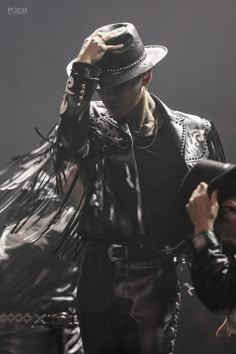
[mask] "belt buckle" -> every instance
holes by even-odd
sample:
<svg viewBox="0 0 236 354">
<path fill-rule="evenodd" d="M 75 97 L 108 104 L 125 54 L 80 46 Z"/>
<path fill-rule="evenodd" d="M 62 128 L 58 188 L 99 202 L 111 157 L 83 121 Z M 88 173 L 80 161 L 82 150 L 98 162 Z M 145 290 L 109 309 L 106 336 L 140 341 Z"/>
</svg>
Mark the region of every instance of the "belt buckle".
<svg viewBox="0 0 236 354">
<path fill-rule="evenodd" d="M 60 328 L 64 328 L 70 326 L 72 323 L 71 319 L 71 315 L 65 312 L 61 312 L 57 313 L 50 315 L 51 319 L 51 323 L 50 324 L 54 327 Z"/>
<path fill-rule="evenodd" d="M 113 262 L 121 260 L 123 260 L 124 258 L 128 258 L 128 251 L 127 247 L 123 246 L 125 245 L 117 244 L 112 244 L 108 246 L 108 255 L 109 259 Z M 114 255 L 114 250 L 118 248 L 123 248 L 125 252 L 125 253 L 124 257 L 118 257 Z"/>
</svg>

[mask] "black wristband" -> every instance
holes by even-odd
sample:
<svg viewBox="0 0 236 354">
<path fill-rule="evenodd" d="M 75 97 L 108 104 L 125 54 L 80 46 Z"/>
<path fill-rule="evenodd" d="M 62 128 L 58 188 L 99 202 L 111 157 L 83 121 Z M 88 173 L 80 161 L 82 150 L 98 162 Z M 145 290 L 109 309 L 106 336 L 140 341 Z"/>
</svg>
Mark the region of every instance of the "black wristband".
<svg viewBox="0 0 236 354">
<path fill-rule="evenodd" d="M 98 80 L 102 70 L 98 66 L 86 63 L 80 62 L 74 62 L 72 66 L 72 68 L 71 73 L 75 75 L 79 75 L 85 78 Z"/>
<path fill-rule="evenodd" d="M 217 247 L 219 246 L 219 242 L 214 232 L 215 231 L 207 230 L 205 231 L 199 232 L 199 233 L 192 236 L 191 241 L 191 245 L 194 249 L 199 250 L 201 250 L 209 246 Z"/>
</svg>

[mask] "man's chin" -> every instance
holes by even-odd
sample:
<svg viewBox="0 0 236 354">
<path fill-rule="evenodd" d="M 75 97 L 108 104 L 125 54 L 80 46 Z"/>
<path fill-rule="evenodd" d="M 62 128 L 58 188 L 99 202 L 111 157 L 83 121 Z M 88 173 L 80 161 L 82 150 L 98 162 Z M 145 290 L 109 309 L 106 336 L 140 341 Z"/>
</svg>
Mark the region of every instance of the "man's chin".
<svg viewBox="0 0 236 354">
<path fill-rule="evenodd" d="M 132 118 L 133 120 L 133 110 L 125 111 L 124 110 L 122 111 L 118 109 L 116 110 L 107 109 L 113 119 L 117 121 L 117 122 L 121 124 L 122 123 L 128 123 Z"/>
</svg>

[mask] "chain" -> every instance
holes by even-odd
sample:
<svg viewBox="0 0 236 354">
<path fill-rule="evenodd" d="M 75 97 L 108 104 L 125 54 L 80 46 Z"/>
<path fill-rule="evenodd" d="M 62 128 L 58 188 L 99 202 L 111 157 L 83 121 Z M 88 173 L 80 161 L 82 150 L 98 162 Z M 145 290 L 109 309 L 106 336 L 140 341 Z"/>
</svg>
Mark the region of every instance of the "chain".
<svg viewBox="0 0 236 354">
<path fill-rule="evenodd" d="M 135 147 L 138 149 L 146 149 L 153 145 L 153 144 L 156 139 L 157 134 L 158 130 L 159 120 L 158 115 L 156 119 L 155 118 L 154 125 L 150 128 L 154 129 L 154 132 L 153 137 L 151 141 L 151 142 L 144 146 L 141 146 L 137 145 L 137 142 L 135 142 Z"/>
</svg>

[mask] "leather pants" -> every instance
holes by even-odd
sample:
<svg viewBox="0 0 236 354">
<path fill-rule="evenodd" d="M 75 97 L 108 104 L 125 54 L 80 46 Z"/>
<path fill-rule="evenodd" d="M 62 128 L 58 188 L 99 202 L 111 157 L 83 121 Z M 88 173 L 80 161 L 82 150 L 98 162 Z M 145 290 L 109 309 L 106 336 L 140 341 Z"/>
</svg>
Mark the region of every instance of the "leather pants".
<svg viewBox="0 0 236 354">
<path fill-rule="evenodd" d="M 111 262 L 107 254 L 107 246 L 92 242 L 87 242 L 81 260 L 80 269 L 78 299 L 80 328 L 85 354 L 168 354 L 173 352 L 178 315 L 179 305 L 178 283 L 174 263 L 170 259 L 164 264 L 156 259 L 141 261 L 121 261 Z"/>
</svg>

